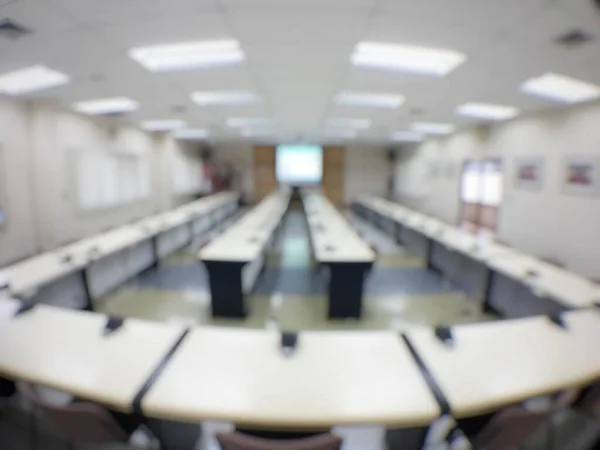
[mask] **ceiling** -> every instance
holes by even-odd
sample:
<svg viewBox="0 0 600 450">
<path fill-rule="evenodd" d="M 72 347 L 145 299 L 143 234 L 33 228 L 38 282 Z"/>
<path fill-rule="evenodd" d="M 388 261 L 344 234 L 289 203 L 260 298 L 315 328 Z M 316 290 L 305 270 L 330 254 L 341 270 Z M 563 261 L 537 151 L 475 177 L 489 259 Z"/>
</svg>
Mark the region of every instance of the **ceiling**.
<svg viewBox="0 0 600 450">
<path fill-rule="evenodd" d="M 326 120 L 339 117 L 372 119 L 372 128 L 359 132 L 358 140 L 388 143 L 392 132 L 407 129 L 412 121 L 450 122 L 462 128 L 473 122 L 454 114 L 457 105 L 469 101 L 500 103 L 515 106 L 527 113 L 556 107 L 556 104 L 520 93 L 518 87 L 523 80 L 551 71 L 600 84 L 600 14 L 589 0 L 16 0 L 0 0 L 0 17 L 8 17 L 35 31 L 30 35 L 14 40 L 0 37 L 0 73 L 41 63 L 74 77 L 71 84 L 31 94 L 30 98 L 54 99 L 68 106 L 75 101 L 126 95 L 142 103 L 140 109 L 126 119 L 137 123 L 141 120 L 179 118 L 186 120 L 190 126 L 210 129 L 212 139 L 243 139 L 237 130 L 226 127 L 228 117 L 271 117 L 276 125 L 275 139 L 324 141 Z M 442 79 L 352 67 L 349 60 L 354 46 L 361 40 L 376 40 L 453 49 L 467 54 L 468 61 Z M 244 64 L 234 67 L 152 74 L 127 56 L 130 47 L 217 38 L 233 38 L 239 40 L 247 56 Z M 344 90 L 398 93 L 406 96 L 407 102 L 396 110 L 336 106 L 334 96 Z M 254 90 L 263 99 L 255 105 L 201 108 L 190 100 L 190 93 L 199 90 Z M 553 42 L 559 35 L 579 27 L 597 38 L 580 48 L 564 49 Z M 186 107 L 184 112 L 173 112 L 174 105 Z"/>
</svg>

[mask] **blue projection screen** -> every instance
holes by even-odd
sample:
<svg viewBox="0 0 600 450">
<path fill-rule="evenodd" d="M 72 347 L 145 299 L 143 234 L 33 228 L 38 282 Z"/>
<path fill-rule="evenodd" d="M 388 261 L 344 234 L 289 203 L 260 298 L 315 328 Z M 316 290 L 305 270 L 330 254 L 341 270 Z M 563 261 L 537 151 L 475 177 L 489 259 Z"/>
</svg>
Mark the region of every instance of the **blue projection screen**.
<svg viewBox="0 0 600 450">
<path fill-rule="evenodd" d="M 277 147 L 276 160 L 276 176 L 279 183 L 286 184 L 304 185 L 321 183 L 322 179 L 323 162 L 322 147 L 310 145 L 281 145 Z"/>
</svg>

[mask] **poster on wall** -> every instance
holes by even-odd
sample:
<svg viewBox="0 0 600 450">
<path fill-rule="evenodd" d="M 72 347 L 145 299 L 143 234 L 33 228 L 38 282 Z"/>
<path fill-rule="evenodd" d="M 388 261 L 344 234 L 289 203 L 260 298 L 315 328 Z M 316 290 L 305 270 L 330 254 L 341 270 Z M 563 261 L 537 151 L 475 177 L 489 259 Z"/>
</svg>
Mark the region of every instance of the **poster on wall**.
<svg viewBox="0 0 600 450">
<path fill-rule="evenodd" d="M 563 185 L 563 191 L 568 194 L 577 195 L 594 195 L 598 193 L 599 175 L 599 160 L 594 158 L 586 157 L 567 157 L 564 162 Z"/>
<path fill-rule="evenodd" d="M 544 167 L 544 159 L 541 157 L 531 157 L 529 158 L 521 158 L 516 160 L 515 175 L 515 188 L 520 189 L 539 190 L 543 187 Z"/>
</svg>

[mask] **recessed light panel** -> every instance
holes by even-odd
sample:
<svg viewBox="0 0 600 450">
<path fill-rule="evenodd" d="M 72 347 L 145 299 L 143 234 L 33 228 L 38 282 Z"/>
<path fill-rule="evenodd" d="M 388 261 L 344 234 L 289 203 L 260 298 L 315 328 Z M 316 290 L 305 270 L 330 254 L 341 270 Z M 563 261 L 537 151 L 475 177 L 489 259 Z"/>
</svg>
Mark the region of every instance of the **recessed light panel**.
<svg viewBox="0 0 600 450">
<path fill-rule="evenodd" d="M 547 73 L 539 77 L 529 79 L 521 85 L 521 90 L 526 93 L 556 101 L 571 104 L 591 100 L 600 97 L 600 87 L 593 84 L 576 79 L 553 73 Z"/>
<path fill-rule="evenodd" d="M 216 67 L 237 64 L 243 61 L 245 56 L 237 40 L 221 40 L 186 42 L 134 48 L 129 51 L 129 56 L 151 72 L 174 71 Z"/>
<path fill-rule="evenodd" d="M 142 122 L 142 128 L 147 131 L 169 131 L 178 129 L 186 127 L 186 123 L 182 120 L 164 119 L 166 120 L 154 120 L 146 121 Z"/>
<path fill-rule="evenodd" d="M 386 108 L 394 109 L 399 107 L 405 102 L 405 98 L 401 95 L 393 94 L 358 92 L 343 92 L 336 97 L 336 102 L 341 105 L 363 107 Z"/>
<path fill-rule="evenodd" d="M 61 72 L 54 70 L 42 65 L 39 65 L 7 73 L 0 75 L 0 92 L 6 94 L 15 96 L 64 85 L 70 82 L 71 78 L 67 75 Z"/>
<path fill-rule="evenodd" d="M 442 123 L 416 122 L 411 125 L 412 130 L 421 133 L 433 135 L 446 135 L 452 133 L 455 129 L 454 125 Z"/>
<path fill-rule="evenodd" d="M 443 77 L 466 61 L 466 55 L 453 50 L 380 42 L 362 42 L 357 45 L 351 59 L 353 65 L 369 68 L 400 71 L 432 76 Z"/>
<path fill-rule="evenodd" d="M 191 97 L 192 100 L 199 105 L 203 106 L 222 105 L 247 104 L 258 102 L 259 98 L 256 93 L 249 91 L 199 91 L 193 93 Z"/>
<path fill-rule="evenodd" d="M 456 111 L 459 115 L 476 118 L 487 120 L 498 121 L 510 119 L 516 117 L 519 113 L 518 109 L 510 106 L 480 103 L 467 103 L 458 107 Z"/>
<path fill-rule="evenodd" d="M 122 97 L 99 99 L 75 103 L 72 108 L 81 113 L 91 115 L 98 115 L 115 114 L 131 112 L 137 110 L 139 107 L 139 103 L 129 98 Z"/>
</svg>

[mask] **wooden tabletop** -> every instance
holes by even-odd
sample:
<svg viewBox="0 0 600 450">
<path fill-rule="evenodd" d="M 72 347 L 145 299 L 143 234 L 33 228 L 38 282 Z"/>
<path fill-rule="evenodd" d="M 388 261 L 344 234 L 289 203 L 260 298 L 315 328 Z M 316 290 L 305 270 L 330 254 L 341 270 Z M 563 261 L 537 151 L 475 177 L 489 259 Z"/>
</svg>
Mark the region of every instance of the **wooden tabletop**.
<svg viewBox="0 0 600 450">
<path fill-rule="evenodd" d="M 218 237 L 212 241 L 199 252 L 198 257 L 202 260 L 218 261 L 247 262 L 254 260 L 262 253 L 265 246 L 269 241 L 273 232 L 278 225 L 287 209 L 291 194 L 286 190 L 274 193 L 266 198 Z"/>
<path fill-rule="evenodd" d="M 544 316 L 497 322 L 463 325 L 452 327 L 453 344 L 448 346 L 439 341 L 431 329 L 419 329 L 408 332 L 408 336 L 448 400 L 455 417 L 467 417 L 490 412 L 535 396 L 548 394 L 573 386 L 585 386 L 600 378 L 600 354 L 595 343 L 600 342 L 600 313 L 595 310 L 580 310 L 564 313 L 567 330 L 560 327 Z"/>
<path fill-rule="evenodd" d="M 104 315 L 40 305 L 17 317 L 12 317 L 18 305 L 17 301 L 5 300 L 0 302 L 0 360 L 0 373 L 9 378 L 24 380 L 67 392 L 81 398 L 90 400 L 121 411 L 130 411 L 133 399 L 164 356 L 183 332 L 183 326 L 128 319 L 122 327 L 107 337 L 102 333 L 107 319 Z"/>
<path fill-rule="evenodd" d="M 318 193 L 303 194 L 303 200 L 311 235 L 311 240 L 315 257 L 320 263 L 350 263 L 359 262 L 370 263 L 375 260 L 375 254 L 369 246 L 355 231 L 344 216 L 322 195 Z"/>
<path fill-rule="evenodd" d="M 308 332 L 299 334 L 297 352 L 291 357 L 284 356 L 279 348 L 280 335 L 272 331 L 219 328 L 203 328 L 193 330 L 174 355 L 168 366 L 143 400 L 142 409 L 147 416 L 194 422 L 206 419 L 228 420 L 244 426 L 295 429 L 318 429 L 345 424 L 381 424 L 412 426 L 429 424 L 441 411 L 430 392 L 406 346 L 395 332 Z"/>
</svg>

